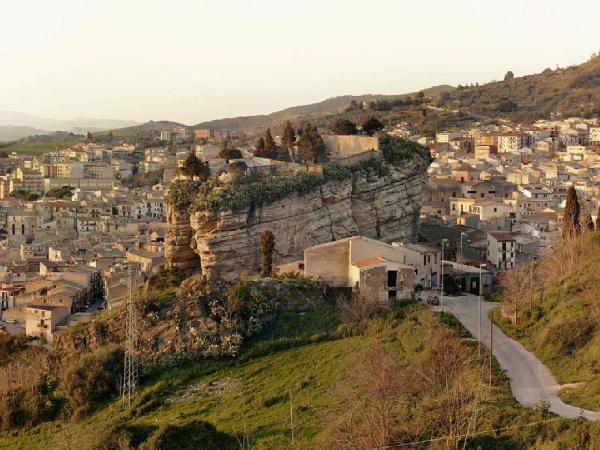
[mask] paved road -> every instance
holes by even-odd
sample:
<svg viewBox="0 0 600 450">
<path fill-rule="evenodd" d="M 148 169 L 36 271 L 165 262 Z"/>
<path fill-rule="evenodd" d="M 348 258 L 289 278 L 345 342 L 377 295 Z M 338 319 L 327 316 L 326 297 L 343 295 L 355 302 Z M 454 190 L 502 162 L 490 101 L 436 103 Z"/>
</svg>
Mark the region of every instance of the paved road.
<svg viewBox="0 0 600 450">
<path fill-rule="evenodd" d="M 499 364 L 508 374 L 513 395 L 520 404 L 530 407 L 535 407 L 542 401 L 549 402 L 551 411 L 565 418 L 574 418 L 583 417 L 589 420 L 600 420 L 600 413 L 581 409 L 564 403 L 557 395 L 560 386 L 548 368 L 532 353 L 527 350 L 518 342 L 507 337 L 498 327 L 493 326 L 493 353 Z M 479 316 L 478 297 L 473 295 L 467 295 L 459 297 L 448 297 L 444 296 L 443 309 L 453 314 L 471 333 L 474 337 L 478 338 L 478 320 Z M 488 347 L 490 340 L 490 321 L 488 317 L 488 312 L 497 307 L 498 303 L 482 302 L 481 325 L 482 342 Z"/>
</svg>

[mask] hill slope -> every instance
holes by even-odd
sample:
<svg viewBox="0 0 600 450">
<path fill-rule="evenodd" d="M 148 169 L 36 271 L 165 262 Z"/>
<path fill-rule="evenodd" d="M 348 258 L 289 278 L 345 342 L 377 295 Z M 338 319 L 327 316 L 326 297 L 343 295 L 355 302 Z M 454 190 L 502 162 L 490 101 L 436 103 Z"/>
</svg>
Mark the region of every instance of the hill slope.
<svg viewBox="0 0 600 450">
<path fill-rule="evenodd" d="M 17 112 L 9 111 L 0 111 L 0 125 L 13 126 L 25 126 L 44 130 L 57 131 L 80 132 L 94 131 L 112 128 L 117 128 L 129 126 L 138 124 L 135 121 L 115 119 L 100 119 L 81 117 L 73 119 L 52 119 L 39 117 Z M 32 134 L 43 134 L 41 133 L 29 133 Z"/>
<path fill-rule="evenodd" d="M 200 123 L 194 126 L 194 128 L 204 128 L 227 129 L 238 131 L 251 132 L 258 128 L 274 127 L 287 120 L 292 120 L 298 118 L 311 118 L 340 113 L 344 111 L 349 106 L 352 101 L 356 101 L 357 103 L 390 100 L 412 96 L 417 93 L 407 93 L 409 94 L 387 95 L 371 95 L 373 94 L 355 96 L 349 95 L 330 98 L 320 102 L 316 103 L 292 107 L 266 115 L 243 116 L 239 117 L 219 119 Z M 422 90 L 426 96 L 436 97 L 443 92 L 452 91 L 454 88 L 448 85 L 441 85 Z"/>
<path fill-rule="evenodd" d="M 347 445 L 338 439 L 348 423 L 353 423 L 360 437 L 369 418 L 363 409 L 395 417 L 387 426 L 397 429 L 396 434 L 387 438 L 402 443 L 441 435 L 446 446 L 454 447 L 461 441 L 445 433 L 482 431 L 511 426 L 506 432 L 475 434 L 467 441 L 466 448 L 547 448 L 560 442 L 568 448 L 583 448 L 595 438 L 593 424 L 550 419 L 545 412 L 521 408 L 512 399 L 506 378 L 495 365 L 494 388 L 490 397 L 488 389 L 472 390 L 483 377 L 474 363 L 475 345 L 460 339 L 464 335 L 451 317 L 433 315 L 422 307 L 405 301 L 382 317 L 356 324 L 340 325 L 339 312 L 333 303 L 327 302 L 309 312 L 280 311 L 262 332 L 247 342 L 238 357 L 195 361 L 176 367 L 158 369 L 148 373 L 130 412 L 116 400 L 104 400 L 84 419 L 48 422 L 27 431 L 0 434 L 0 448 L 23 449 L 49 449 L 70 448 L 93 449 L 133 448 L 147 449 L 194 448 L 216 449 L 373 448 L 366 441 L 357 448 L 355 440 Z M 476 404 L 480 407 L 474 428 L 453 407 L 468 413 Z M 372 358 L 380 344 L 393 360 Z M 364 420 L 357 423 L 349 422 L 357 411 Z M 391 397 L 404 403 L 389 409 Z M 460 382 L 456 385 L 455 370 L 460 372 Z M 402 383 L 391 382 L 399 374 Z M 373 401 L 383 401 L 370 410 Z M 528 423 L 539 423 L 534 429 Z"/>
<path fill-rule="evenodd" d="M 34 135 L 47 134 L 47 131 L 37 128 L 26 126 L 0 125 L 0 141 L 12 141 L 20 139 L 24 137 L 30 136 Z"/>
<path fill-rule="evenodd" d="M 529 121 L 547 117 L 552 113 L 560 113 L 562 117 L 577 116 L 588 116 L 600 113 L 600 55 L 582 64 L 553 70 L 548 68 L 541 73 L 488 83 L 480 86 L 460 87 L 445 98 L 444 105 L 467 110 L 471 114 L 488 117 L 503 117 L 511 119 Z"/>
<path fill-rule="evenodd" d="M 584 408 L 596 410 L 600 409 L 600 282 L 597 272 L 600 267 L 600 231 L 586 234 L 571 242 L 558 244 L 554 251 L 539 262 L 534 268 L 533 299 L 531 308 L 528 301 L 531 290 L 530 267 L 522 268 L 523 276 L 511 278 L 521 284 L 521 296 L 525 301 L 521 304 L 517 326 L 496 314 L 497 323 L 510 335 L 519 340 L 548 366 L 561 384 L 575 383 L 574 388 L 561 390 L 561 397 L 568 403 Z"/>
</svg>

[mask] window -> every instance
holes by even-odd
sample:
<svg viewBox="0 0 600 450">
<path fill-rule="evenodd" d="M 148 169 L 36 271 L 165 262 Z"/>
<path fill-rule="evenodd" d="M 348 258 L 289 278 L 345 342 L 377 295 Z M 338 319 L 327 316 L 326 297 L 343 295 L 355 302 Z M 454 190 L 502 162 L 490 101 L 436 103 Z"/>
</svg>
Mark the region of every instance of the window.
<svg viewBox="0 0 600 450">
<path fill-rule="evenodd" d="M 391 291 L 388 291 L 388 300 L 395 300 L 397 297 L 397 291 L 393 290 L 389 290 Z"/>
</svg>

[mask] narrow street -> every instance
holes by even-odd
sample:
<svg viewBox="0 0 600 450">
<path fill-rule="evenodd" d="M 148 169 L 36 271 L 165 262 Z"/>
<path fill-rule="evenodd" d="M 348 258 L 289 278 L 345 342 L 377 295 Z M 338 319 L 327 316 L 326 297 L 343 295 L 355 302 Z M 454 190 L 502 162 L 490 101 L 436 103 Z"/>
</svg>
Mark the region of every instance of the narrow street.
<svg viewBox="0 0 600 450">
<path fill-rule="evenodd" d="M 493 325 L 493 353 L 499 364 L 509 377 L 512 392 L 516 400 L 521 404 L 528 407 L 535 407 L 543 401 L 549 402 L 551 411 L 563 417 L 572 419 L 582 417 L 591 420 L 600 420 L 600 413 L 581 409 L 564 403 L 557 395 L 560 386 L 551 372 L 535 355 L 527 350 L 518 342 L 506 336 L 498 327 Z M 478 320 L 479 314 L 478 297 L 474 295 L 467 295 L 459 297 L 443 297 L 443 310 L 452 313 L 474 337 L 478 338 Z M 489 310 L 499 307 L 499 303 L 482 302 L 481 315 L 481 332 L 482 342 L 489 347 L 490 339 L 490 321 L 488 317 Z"/>
</svg>

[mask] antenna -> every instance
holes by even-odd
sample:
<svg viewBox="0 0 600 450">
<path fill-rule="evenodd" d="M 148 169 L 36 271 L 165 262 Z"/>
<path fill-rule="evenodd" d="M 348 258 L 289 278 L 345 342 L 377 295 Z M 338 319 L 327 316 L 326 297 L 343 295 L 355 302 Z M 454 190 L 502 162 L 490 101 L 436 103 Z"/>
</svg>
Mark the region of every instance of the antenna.
<svg viewBox="0 0 600 450">
<path fill-rule="evenodd" d="M 132 262 L 129 268 L 129 291 L 126 306 L 126 316 L 125 320 L 126 336 L 126 345 L 124 357 L 124 373 L 122 395 L 122 405 L 131 408 L 131 398 L 136 394 L 138 385 L 138 364 L 136 358 L 137 338 L 138 340 L 137 327 L 137 321 L 133 298 L 133 288 L 134 278 L 137 274 L 137 270 L 134 274 L 134 267 Z"/>
</svg>

